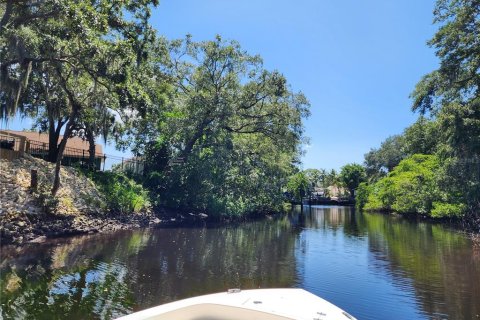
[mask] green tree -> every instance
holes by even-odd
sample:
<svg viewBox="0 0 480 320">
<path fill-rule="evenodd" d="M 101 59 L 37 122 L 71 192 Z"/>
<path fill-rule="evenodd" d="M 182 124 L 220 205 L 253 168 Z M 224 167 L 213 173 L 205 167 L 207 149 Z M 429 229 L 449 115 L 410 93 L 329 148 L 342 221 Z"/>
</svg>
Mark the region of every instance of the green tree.
<svg viewBox="0 0 480 320">
<path fill-rule="evenodd" d="M 317 186 L 318 187 L 323 186 L 323 184 L 325 177 L 325 170 L 313 169 L 307 169 L 303 171 L 309 182 L 309 193 L 313 192 Z"/>
<path fill-rule="evenodd" d="M 157 0 L 127 1 L 109 3 L 102 1 L 83 2 L 50 0 L 39 2 L 9 0 L 1 4 L 3 14 L 0 23 L 0 92 L 1 116 L 7 118 L 16 114 L 18 105 L 28 104 L 32 101 L 22 101 L 23 93 L 28 89 L 28 81 L 32 73 L 38 73 L 37 79 L 43 85 L 49 85 L 56 90 L 61 92 L 65 99 L 60 103 L 65 103 L 64 109 L 68 116 L 64 136 L 58 147 L 54 182 L 51 193 L 55 195 L 60 185 L 60 165 L 67 140 L 73 134 L 82 111 L 91 105 L 91 99 L 96 96 L 99 87 L 119 98 L 114 100 L 117 106 L 127 106 L 140 90 L 141 86 L 135 86 L 130 75 L 133 64 L 140 65 L 144 45 L 152 36 L 152 31 L 147 22 L 150 15 L 150 4 L 157 5 Z M 48 72 L 48 82 L 43 75 L 42 72 Z M 45 103 L 45 110 L 49 111 L 48 103 Z M 48 93 L 43 99 L 49 98 Z"/>
<path fill-rule="evenodd" d="M 406 155 L 404 148 L 405 140 L 402 135 L 393 135 L 395 136 L 388 137 L 381 145 L 379 149 L 371 149 L 365 156 L 365 163 L 366 171 L 370 181 L 376 181 L 394 168 Z"/>
<path fill-rule="evenodd" d="M 414 154 L 433 154 L 438 151 L 440 128 L 437 119 L 430 119 L 421 115 L 416 122 L 404 130 L 402 134 L 392 136 L 383 141 L 379 149 L 371 149 L 365 156 L 365 164 L 368 180 L 373 183 L 385 176 L 395 168 L 400 162 L 403 159 Z"/>
<path fill-rule="evenodd" d="M 425 155 L 417 154 L 403 160 L 395 169 L 382 179 L 366 188 L 362 187 L 361 201 L 365 204 L 365 210 L 384 210 L 407 214 L 414 213 L 431 216 L 436 218 L 447 217 L 457 217 L 462 215 L 463 205 L 458 202 L 458 198 L 453 195 L 447 193 L 440 188 L 439 182 L 439 178 L 442 174 L 442 168 L 438 157 L 434 155 Z"/>
<path fill-rule="evenodd" d="M 145 150 L 148 170 L 146 182 L 155 193 L 161 195 L 161 202 L 166 205 L 205 212 L 215 215 L 239 215 L 257 211 L 277 209 L 282 201 L 282 188 L 299 160 L 303 131 L 302 119 L 308 115 L 308 102 L 303 94 L 291 91 L 284 76 L 277 71 L 265 71 L 261 58 L 247 54 L 236 41 L 225 42 L 219 37 L 212 41 L 194 42 L 188 37 L 183 41 L 175 41 L 170 44 L 171 60 L 166 63 L 165 72 L 174 85 L 164 109 L 158 111 L 153 127 L 135 138 L 137 150 Z"/>
<path fill-rule="evenodd" d="M 404 148 L 406 155 L 410 156 L 414 154 L 435 154 L 437 151 L 439 142 L 440 130 L 438 123 L 435 119 L 428 119 L 424 116 L 420 116 L 416 122 L 407 128 L 405 130 L 403 134 Z"/>
<path fill-rule="evenodd" d="M 434 23 L 439 24 L 439 29 L 432 39 L 428 42 L 429 46 L 435 48 L 437 57 L 441 60 L 439 68 L 424 76 L 412 93 L 413 103 L 412 109 L 423 114 L 430 113 L 438 119 L 440 130 L 439 139 L 441 143 L 439 153 L 442 164 L 445 168 L 445 177 L 443 185 L 451 194 L 460 194 L 466 204 L 470 207 L 469 214 L 466 218 L 474 228 L 478 229 L 480 201 L 480 75 L 478 71 L 480 64 L 480 43 L 478 42 L 480 26 L 480 4 L 475 0 L 458 1 L 454 0 L 438 0 L 434 12 Z"/>
<path fill-rule="evenodd" d="M 352 164 L 348 164 L 342 167 L 340 172 L 339 179 L 343 185 L 347 187 L 349 191 L 351 197 L 355 197 L 355 189 L 358 189 L 359 184 L 366 181 L 366 174 L 365 169 L 362 165 L 353 163 Z"/>
<path fill-rule="evenodd" d="M 49 140 L 47 160 L 51 162 L 55 163 L 57 159 L 59 150 L 58 146 L 60 134 L 68 121 L 69 111 L 67 107 L 67 98 L 65 93 L 57 81 L 54 81 L 55 75 L 55 71 L 53 67 L 47 64 L 43 64 L 31 74 L 30 84 L 25 91 L 21 106 L 25 115 L 34 119 L 34 123 L 32 129 L 48 133 Z"/>
<path fill-rule="evenodd" d="M 304 172 L 300 172 L 290 177 L 287 184 L 287 191 L 292 195 L 294 200 L 298 202 L 302 203 L 302 199 L 307 195 L 309 188 L 309 181 L 307 177 Z"/>
<path fill-rule="evenodd" d="M 326 173 L 324 181 L 324 187 L 326 188 L 330 186 L 335 186 L 339 184 L 339 177 L 335 169 L 332 169 L 330 172 Z"/>
</svg>

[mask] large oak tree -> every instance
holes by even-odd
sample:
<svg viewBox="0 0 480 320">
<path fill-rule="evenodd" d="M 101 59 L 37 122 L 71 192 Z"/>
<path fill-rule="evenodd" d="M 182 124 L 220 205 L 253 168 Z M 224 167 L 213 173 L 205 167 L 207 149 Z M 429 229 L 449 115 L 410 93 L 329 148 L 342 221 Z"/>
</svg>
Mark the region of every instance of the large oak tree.
<svg viewBox="0 0 480 320">
<path fill-rule="evenodd" d="M 51 193 L 55 195 L 60 185 L 59 175 L 60 165 L 67 140 L 73 134 L 83 110 L 92 106 L 98 91 L 106 90 L 110 95 L 114 107 L 128 107 L 137 96 L 141 86 L 134 84 L 135 80 L 131 75 L 131 71 L 145 59 L 144 47 L 155 34 L 148 24 L 150 13 L 150 5 L 155 5 L 159 2 L 155 0 L 129 1 L 74 1 L 70 0 L 18 1 L 8 0 L 1 3 L 0 38 L 0 91 L 1 117 L 6 118 L 14 116 L 25 105 L 33 105 L 32 101 L 24 100 L 32 95 L 25 94 L 32 74 L 36 73 L 39 86 L 50 87 L 58 91 L 56 95 L 64 97 L 61 101 L 62 105 L 53 107 L 47 100 L 51 98 L 50 92 L 40 95 L 40 104 L 44 105 L 50 128 L 52 127 L 52 109 L 57 117 L 56 121 L 62 121 L 58 116 L 59 107 L 66 116 L 64 137 L 58 146 L 55 179 Z M 55 134 L 62 125 L 58 123 Z"/>
</svg>

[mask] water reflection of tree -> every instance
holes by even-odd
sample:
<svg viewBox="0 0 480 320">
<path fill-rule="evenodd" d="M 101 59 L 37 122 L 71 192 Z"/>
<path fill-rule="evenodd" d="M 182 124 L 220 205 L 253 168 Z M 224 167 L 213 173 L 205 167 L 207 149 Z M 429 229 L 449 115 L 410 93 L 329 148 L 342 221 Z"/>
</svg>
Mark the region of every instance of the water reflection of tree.
<svg viewBox="0 0 480 320">
<path fill-rule="evenodd" d="M 137 302 L 139 306 L 144 307 L 178 299 L 208 293 L 223 291 L 229 288 L 290 287 L 296 282 L 294 250 L 295 240 L 294 236 L 290 231 L 290 226 L 287 220 L 280 221 L 265 221 L 241 225 L 237 227 L 202 229 L 172 229 L 160 230 L 161 237 L 152 239 L 146 250 L 140 252 L 136 259 L 129 262 L 136 265 L 129 266 L 129 270 L 137 270 L 134 289 Z M 148 275 L 155 275 L 155 281 L 148 280 Z M 153 256 L 155 260 L 148 264 L 144 262 L 151 260 Z"/>
<path fill-rule="evenodd" d="M 435 316 L 439 318 L 466 319 L 475 319 L 480 312 L 480 260 L 474 246 L 464 235 L 448 229 L 441 225 L 408 220 L 398 216 L 356 213 L 353 208 L 339 207 L 313 206 L 312 208 L 304 207 L 302 215 L 296 221 L 301 229 L 324 230 L 335 233 L 340 232 L 350 237 L 368 238 L 369 250 L 372 254 L 374 259 L 372 266 L 382 269 L 382 274 L 387 267 L 387 272 L 393 279 L 394 285 L 403 286 L 409 279 L 420 307 L 426 314 Z M 304 244 L 300 240 L 299 247 L 301 251 Z M 301 267 L 301 258 L 296 267 Z"/>
<path fill-rule="evenodd" d="M 354 207 L 336 206 L 305 206 L 302 212 L 298 206 L 293 209 L 298 217 L 299 224 L 302 228 L 317 229 L 327 229 L 335 231 L 341 229 L 346 235 L 354 237 L 362 237 L 366 235 L 366 229 L 362 219 L 359 219 L 359 214 L 356 214 Z"/>
<path fill-rule="evenodd" d="M 470 241 L 463 235 L 447 229 L 443 226 L 427 223 L 419 223 L 399 218 L 395 219 L 376 214 L 365 214 L 364 219 L 368 229 L 370 250 L 377 258 L 389 262 L 378 266 L 388 266 L 390 274 L 395 278 L 399 278 L 399 282 L 403 283 L 403 277 L 411 278 L 420 307 L 428 314 L 435 315 L 441 318 L 445 316 L 452 319 L 475 319 L 480 312 L 480 262 L 474 257 Z"/>
<path fill-rule="evenodd" d="M 0 269 L 1 313 L 4 319 L 50 319 L 61 318 L 78 319 L 91 318 L 95 315 L 100 318 L 107 318 L 128 312 L 133 304 L 128 288 L 125 283 L 126 270 L 123 265 L 115 262 L 115 257 L 118 250 L 128 246 L 128 241 L 122 245 L 120 241 L 114 244 L 102 241 L 103 237 L 80 237 L 67 240 L 59 240 L 40 246 L 25 247 L 19 251 L 13 248 L 2 248 L 2 258 L 5 256 Z M 16 281 L 14 286 L 11 285 L 12 279 Z"/>
<path fill-rule="evenodd" d="M 274 221 L 264 221 L 226 228 L 178 228 L 130 232 L 60 240 L 41 245 L 26 247 L 20 250 L 2 248 L 2 261 L 0 265 L 1 313 L 4 319 L 17 318 L 53 319 L 58 318 L 80 319 L 89 318 L 99 318 L 106 319 L 157 304 L 181 298 L 220 291 L 235 287 L 247 288 L 293 286 L 296 282 L 296 273 L 294 253 L 295 232 L 291 233 L 291 222 L 286 218 Z"/>
</svg>

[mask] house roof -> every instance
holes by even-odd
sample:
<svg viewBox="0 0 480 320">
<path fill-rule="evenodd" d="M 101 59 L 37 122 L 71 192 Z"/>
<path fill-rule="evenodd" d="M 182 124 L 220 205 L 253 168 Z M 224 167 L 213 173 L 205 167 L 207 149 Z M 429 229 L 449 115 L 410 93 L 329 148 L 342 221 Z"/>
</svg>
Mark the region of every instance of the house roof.
<svg viewBox="0 0 480 320">
<path fill-rule="evenodd" d="M 66 148 L 64 154 L 66 156 L 77 156 L 84 151 L 88 156 L 89 143 L 86 141 L 78 137 L 72 137 L 67 140 Z M 24 136 L 28 140 L 48 144 L 49 142 L 49 135 L 46 133 L 40 133 L 32 131 L 23 131 L 5 130 L 1 131 L 14 134 L 18 136 Z M 102 145 L 96 144 L 95 147 L 95 152 L 96 156 L 103 156 L 103 152 Z M 59 136 L 60 141 L 64 136 Z M 78 150 L 71 150 L 76 149 Z"/>
</svg>

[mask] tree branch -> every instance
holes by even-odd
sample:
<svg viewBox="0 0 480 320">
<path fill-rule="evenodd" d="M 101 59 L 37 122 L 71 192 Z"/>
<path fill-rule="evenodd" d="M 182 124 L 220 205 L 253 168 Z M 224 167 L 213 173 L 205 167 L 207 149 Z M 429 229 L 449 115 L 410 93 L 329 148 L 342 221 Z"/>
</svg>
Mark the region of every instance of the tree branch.
<svg viewBox="0 0 480 320">
<path fill-rule="evenodd" d="M 3 29 L 4 27 L 7 23 L 10 18 L 12 11 L 13 4 L 13 0 L 7 0 L 5 11 L 3 16 L 1 20 L 0 21 L 0 30 L 3 34 Z"/>
</svg>

